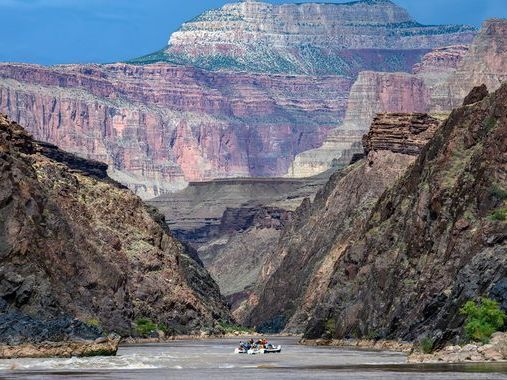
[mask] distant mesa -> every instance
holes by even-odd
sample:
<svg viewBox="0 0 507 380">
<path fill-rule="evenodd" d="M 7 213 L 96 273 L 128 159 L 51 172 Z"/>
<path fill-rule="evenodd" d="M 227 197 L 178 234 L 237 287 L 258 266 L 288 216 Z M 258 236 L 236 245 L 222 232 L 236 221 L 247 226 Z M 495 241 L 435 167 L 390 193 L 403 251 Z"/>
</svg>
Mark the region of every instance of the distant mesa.
<svg viewBox="0 0 507 380">
<path fill-rule="evenodd" d="M 179 30 L 172 34 L 167 47 L 158 52 L 130 61 L 136 63 L 168 62 L 189 65 L 211 70 L 222 70 L 321 75 L 357 75 L 357 66 L 368 65 L 362 69 L 378 69 L 388 71 L 404 71 L 397 61 L 404 59 L 403 50 L 431 49 L 452 44 L 469 44 L 475 34 L 475 28 L 463 25 L 450 25 L 432 26 L 419 24 L 402 8 L 390 1 L 374 0 L 337 4 L 309 3 L 276 5 L 255 1 L 249 1 L 225 5 L 221 8 L 210 10 L 183 24 Z M 380 64 L 382 56 L 386 62 L 385 67 L 373 67 Z M 370 54 L 358 50 L 373 49 Z"/>
</svg>

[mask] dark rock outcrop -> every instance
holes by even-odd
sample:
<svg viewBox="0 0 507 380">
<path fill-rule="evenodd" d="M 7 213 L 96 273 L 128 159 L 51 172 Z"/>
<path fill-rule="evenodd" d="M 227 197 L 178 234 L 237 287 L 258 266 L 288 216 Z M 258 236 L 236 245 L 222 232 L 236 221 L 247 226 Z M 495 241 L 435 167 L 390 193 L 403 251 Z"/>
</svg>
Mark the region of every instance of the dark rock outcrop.
<svg viewBox="0 0 507 380">
<path fill-rule="evenodd" d="M 363 142 L 364 150 L 366 155 L 372 151 L 380 151 L 385 150 L 408 155 L 417 156 L 421 151 L 433 135 L 440 124 L 439 121 L 426 114 L 416 114 L 389 113 L 385 114 L 378 114 L 375 118 L 371 126 L 369 133 L 363 137 Z"/>
<path fill-rule="evenodd" d="M 478 102 L 482 100 L 489 95 L 488 89 L 487 88 L 485 84 L 481 84 L 483 85 L 473 88 L 472 90 L 465 98 L 463 102 L 464 106 L 473 104 Z"/>
<path fill-rule="evenodd" d="M 412 340 L 428 334 L 439 344 L 461 334 L 463 318 L 457 311 L 467 300 L 491 293 L 506 276 L 507 226 L 505 222 L 507 137 L 507 85 L 503 85 L 498 91 L 477 103 L 454 110 L 405 176 L 383 195 L 368 217 L 364 227 L 345 248 L 342 255 L 335 263 L 333 274 L 320 307 L 315 309 L 307 330 L 307 335 L 319 335 L 324 332 L 326 320 L 334 336 L 377 334 L 381 337 Z"/>
<path fill-rule="evenodd" d="M 265 261 L 257 287 L 250 298 L 243 317 L 246 323 L 266 331 L 276 331 L 284 328 L 291 332 L 302 332 L 309 317 L 320 303 L 330 281 L 335 263 L 342 254 L 348 242 L 364 224 L 368 215 L 383 192 L 397 181 L 415 159 L 425 139 L 429 141 L 439 122 L 424 114 L 383 114 L 377 119 L 379 125 L 373 127 L 369 135 L 364 139 L 365 148 L 368 152 L 366 158 L 333 175 L 330 180 L 317 195 L 313 203 L 305 202 L 297 211 L 291 224 L 283 231 L 276 247 Z M 404 139 L 393 138 L 392 131 L 404 133 Z"/>
<path fill-rule="evenodd" d="M 176 333 L 189 333 L 212 327 L 220 319 L 229 320 L 229 314 L 217 286 L 203 267 L 192 258 L 192 254 L 170 234 L 169 230 L 155 210 L 147 206 L 128 189 L 106 177 L 104 164 L 78 158 L 60 150 L 54 146 L 37 142 L 18 125 L 0 117 L 0 340 L 9 343 L 73 340 L 77 338 L 92 339 L 100 335 L 103 329 L 128 334 L 132 332 L 133 322 L 140 318 L 149 318 Z"/>
<path fill-rule="evenodd" d="M 415 340 L 428 335 L 438 346 L 462 335 L 463 316 L 457 311 L 465 302 L 480 296 L 493 296 L 503 304 L 505 297 L 503 285 L 507 274 L 507 225 L 505 221 L 507 212 L 507 83 L 497 91 L 477 103 L 456 109 L 437 131 L 416 160 L 397 181 L 391 181 L 370 207 L 357 208 L 352 220 L 354 229 L 344 236 L 343 218 L 332 215 L 332 205 L 351 200 L 340 191 L 344 181 L 350 180 L 350 174 L 345 175 L 342 180 L 328 183 L 328 195 L 298 222 L 304 227 L 295 230 L 293 236 L 297 249 L 277 250 L 283 259 L 267 282 L 250 318 L 251 324 L 272 326 L 274 321 L 289 321 L 286 328 L 304 329 L 306 337 L 317 338 L 322 336 L 340 338 L 346 337 Z M 301 297 L 286 295 L 292 286 L 310 290 Z M 319 262 L 321 272 L 306 270 L 306 264 L 312 260 Z M 337 231 L 333 239 L 326 241 L 323 231 Z M 310 240 L 310 234 L 321 237 L 317 242 Z M 282 296 L 292 301 L 281 301 Z M 364 176 L 361 181 L 370 180 Z"/>
</svg>

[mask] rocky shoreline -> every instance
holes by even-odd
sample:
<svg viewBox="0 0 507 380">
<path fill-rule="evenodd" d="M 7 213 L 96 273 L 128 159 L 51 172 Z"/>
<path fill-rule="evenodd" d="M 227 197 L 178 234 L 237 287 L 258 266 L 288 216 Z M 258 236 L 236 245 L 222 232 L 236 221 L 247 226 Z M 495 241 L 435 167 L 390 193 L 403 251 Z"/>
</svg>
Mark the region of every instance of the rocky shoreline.
<svg viewBox="0 0 507 380">
<path fill-rule="evenodd" d="M 507 333 L 499 332 L 493 335 L 489 343 L 485 344 L 479 343 L 473 343 L 462 346 L 457 345 L 447 346 L 442 349 L 429 354 L 414 352 L 408 357 L 408 363 L 439 363 L 443 362 L 448 363 L 485 362 L 490 362 L 507 361 Z"/>
<path fill-rule="evenodd" d="M 476 342 L 464 345 L 451 345 L 435 351 L 431 353 L 422 353 L 416 343 L 405 342 L 392 340 L 345 339 L 301 339 L 300 344 L 311 346 L 324 346 L 342 348 L 351 348 L 363 350 L 386 351 L 398 352 L 407 354 L 407 364 L 430 363 L 462 363 L 495 362 L 507 361 L 507 333 L 502 332 L 498 332 L 492 335 L 490 342 L 485 344 Z"/>
<path fill-rule="evenodd" d="M 323 346 L 360 349 L 364 350 L 385 351 L 389 351 L 407 353 L 411 353 L 414 349 L 414 344 L 409 342 L 405 342 L 390 340 L 380 340 L 358 339 L 301 339 L 300 344 L 311 346 Z"/>
<path fill-rule="evenodd" d="M 4 345 L 0 346 L 0 359 L 27 358 L 45 358 L 52 357 L 61 358 L 80 357 L 103 356 L 115 356 L 121 340 L 120 336 L 114 334 L 107 337 L 99 338 L 93 341 L 80 341 L 58 342 L 29 343 L 17 345 Z"/>
</svg>

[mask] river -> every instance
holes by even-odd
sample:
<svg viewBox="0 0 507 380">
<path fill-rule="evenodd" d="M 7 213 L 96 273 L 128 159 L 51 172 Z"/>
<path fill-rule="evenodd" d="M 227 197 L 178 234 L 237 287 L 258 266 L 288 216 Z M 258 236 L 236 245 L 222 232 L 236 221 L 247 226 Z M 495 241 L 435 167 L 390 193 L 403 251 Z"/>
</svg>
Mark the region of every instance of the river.
<svg viewBox="0 0 507 380">
<path fill-rule="evenodd" d="M 296 338 L 277 337 L 272 339 L 274 343 L 282 344 L 283 350 L 281 354 L 260 355 L 237 355 L 232 353 L 239 339 L 226 339 L 189 341 L 177 341 L 165 344 L 126 345 L 121 347 L 116 357 L 75 358 L 69 359 L 28 359 L 0 360 L 0 379 L 39 379 L 43 380 L 69 378 L 76 379 L 198 379 L 202 380 L 225 379 L 376 379 L 408 379 L 412 380 L 427 379 L 507 379 L 507 363 L 459 365 L 407 365 L 405 355 L 399 353 L 362 351 L 321 347 L 298 346 Z"/>
</svg>

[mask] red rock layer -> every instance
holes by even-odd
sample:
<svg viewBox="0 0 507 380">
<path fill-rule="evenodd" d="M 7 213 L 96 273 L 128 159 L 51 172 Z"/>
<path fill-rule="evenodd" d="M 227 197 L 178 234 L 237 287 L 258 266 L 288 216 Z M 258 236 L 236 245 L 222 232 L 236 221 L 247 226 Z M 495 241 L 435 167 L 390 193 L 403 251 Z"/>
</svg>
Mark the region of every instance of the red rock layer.
<svg viewBox="0 0 507 380">
<path fill-rule="evenodd" d="M 192 68 L 165 64 L 138 66 L 124 64 L 44 67 L 34 65 L 0 64 L 0 110 L 22 124 L 39 139 L 55 143 L 70 151 L 111 164 L 113 176 L 141 194 L 151 196 L 184 186 L 185 181 L 200 181 L 213 178 L 243 176 L 273 176 L 285 173 L 294 155 L 320 145 L 328 133 L 343 117 L 351 80 L 337 76 L 320 77 L 208 72 Z"/>
</svg>

